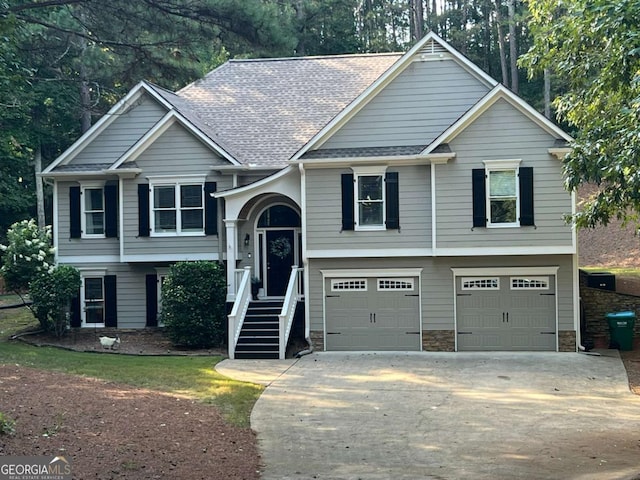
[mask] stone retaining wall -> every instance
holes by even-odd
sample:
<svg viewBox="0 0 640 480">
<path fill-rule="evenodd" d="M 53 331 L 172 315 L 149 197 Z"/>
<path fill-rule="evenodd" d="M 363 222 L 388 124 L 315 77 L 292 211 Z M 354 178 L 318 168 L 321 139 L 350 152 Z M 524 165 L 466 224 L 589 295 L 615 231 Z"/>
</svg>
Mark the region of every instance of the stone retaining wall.
<svg viewBox="0 0 640 480">
<path fill-rule="evenodd" d="M 584 337 L 589 338 L 593 340 L 596 348 L 608 348 L 610 341 L 609 327 L 605 315 L 608 313 L 612 313 L 624 311 L 633 311 L 637 318 L 640 313 L 640 297 L 621 293 L 593 288 L 587 286 L 587 274 L 580 270 L 580 293 L 582 305 L 582 310 L 581 315 L 586 329 Z M 634 349 L 640 348 L 640 322 L 636 320 L 634 331 Z"/>
</svg>

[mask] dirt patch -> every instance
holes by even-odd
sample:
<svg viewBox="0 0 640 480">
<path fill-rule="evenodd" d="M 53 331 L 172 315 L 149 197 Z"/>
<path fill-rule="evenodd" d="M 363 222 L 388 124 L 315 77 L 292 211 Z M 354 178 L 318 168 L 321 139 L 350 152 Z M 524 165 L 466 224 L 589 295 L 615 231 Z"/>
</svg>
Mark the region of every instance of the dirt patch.
<svg viewBox="0 0 640 480">
<path fill-rule="evenodd" d="M 621 351 L 620 353 L 628 376 L 630 388 L 634 394 L 640 395 L 640 350 L 634 350 L 632 351 Z"/>
<path fill-rule="evenodd" d="M 0 435 L 0 455 L 61 455 L 72 461 L 73 478 L 114 479 L 163 479 L 168 478 L 203 479 L 217 478 L 250 480 L 259 478 L 260 462 L 255 435 L 251 430 L 230 426 L 215 408 L 193 400 L 93 379 L 52 372 L 46 372 L 15 365 L 0 366 L 0 410 L 15 421 L 15 435 Z"/>
</svg>

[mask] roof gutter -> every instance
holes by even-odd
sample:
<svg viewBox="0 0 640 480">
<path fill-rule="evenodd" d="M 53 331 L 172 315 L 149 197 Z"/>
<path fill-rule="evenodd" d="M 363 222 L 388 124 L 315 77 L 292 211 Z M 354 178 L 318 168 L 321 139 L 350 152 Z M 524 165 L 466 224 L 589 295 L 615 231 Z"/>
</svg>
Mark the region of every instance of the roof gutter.
<svg viewBox="0 0 640 480">
<path fill-rule="evenodd" d="M 92 171 L 87 171 L 51 172 L 45 172 L 37 174 L 38 177 L 45 178 L 59 178 L 66 179 L 64 178 L 73 179 L 79 177 L 89 177 L 102 176 L 115 175 L 121 178 L 133 178 L 143 171 L 139 168 L 129 168 L 127 169 L 120 169 L 114 170 L 104 169 Z"/>
<path fill-rule="evenodd" d="M 446 152 L 444 153 L 436 153 L 405 155 L 383 156 L 351 157 L 342 157 L 318 159 L 302 159 L 291 161 L 295 164 L 301 164 L 308 168 L 332 166 L 336 167 L 341 166 L 350 166 L 360 164 L 392 164 L 397 166 L 423 164 L 444 164 L 456 157 L 456 152 Z"/>
</svg>

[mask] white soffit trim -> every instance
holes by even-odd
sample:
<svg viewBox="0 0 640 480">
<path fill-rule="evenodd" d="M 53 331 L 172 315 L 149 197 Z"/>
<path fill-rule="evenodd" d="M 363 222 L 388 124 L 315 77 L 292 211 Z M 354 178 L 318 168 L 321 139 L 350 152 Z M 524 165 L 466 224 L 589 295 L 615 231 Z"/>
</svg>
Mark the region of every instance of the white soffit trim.
<svg viewBox="0 0 640 480">
<path fill-rule="evenodd" d="M 383 268 L 377 269 L 361 269 L 356 268 L 352 269 L 320 269 L 323 278 L 340 278 L 363 277 L 374 277 L 378 276 L 391 277 L 413 277 L 420 276 L 424 268 L 403 268 L 387 269 Z"/>
<path fill-rule="evenodd" d="M 454 60 L 458 62 L 490 87 L 496 86 L 497 81 L 484 72 L 433 32 L 429 33 L 419 41 L 343 110 L 337 115 L 293 156 L 290 160 L 298 160 L 308 151 L 323 144 L 342 126 L 352 118 L 381 91 L 407 68 L 425 45 L 431 41 L 439 44 L 451 54 Z"/>
<path fill-rule="evenodd" d="M 433 256 L 433 251 L 429 248 L 399 248 L 391 249 L 379 248 L 375 249 L 359 249 L 317 250 L 311 249 L 307 251 L 307 258 L 364 258 L 379 257 L 383 258 L 416 257 L 429 257 Z"/>
<path fill-rule="evenodd" d="M 126 96 L 117 103 L 104 115 L 86 132 L 42 172 L 44 174 L 49 173 L 58 166 L 67 164 L 85 148 L 100 134 L 135 102 L 145 93 L 147 93 L 168 109 L 173 108 L 168 103 L 143 81 L 135 86 Z"/>
<path fill-rule="evenodd" d="M 291 163 L 303 164 L 306 169 L 322 168 L 329 167 L 333 168 L 338 167 L 350 167 L 356 165 L 363 164 L 368 165 L 375 164 L 399 166 L 425 165 L 434 164 L 445 164 L 450 160 L 456 158 L 456 152 L 450 152 L 446 153 L 434 153 L 428 154 L 383 156 L 373 157 L 342 157 L 318 159 L 299 159 Z"/>
<path fill-rule="evenodd" d="M 183 116 L 177 111 L 172 109 L 166 114 L 139 140 L 112 165 L 108 170 L 117 170 L 123 163 L 134 161 L 176 122 L 186 129 L 212 150 L 236 166 L 239 164 L 231 155 L 205 135 Z"/>
<path fill-rule="evenodd" d="M 500 99 L 504 99 L 511 105 L 525 115 L 544 130 L 555 138 L 560 138 L 568 142 L 573 141 L 573 138 L 537 111 L 526 102 L 501 84 L 498 84 L 476 104 L 432 142 L 421 154 L 429 154 L 441 144 L 450 142 Z"/>
<path fill-rule="evenodd" d="M 297 170 L 297 169 L 291 166 L 288 166 L 254 183 L 233 189 L 214 193 L 214 198 L 226 198 L 244 194 L 269 184 Z"/>
<path fill-rule="evenodd" d="M 219 260 L 219 253 L 202 253 L 184 254 L 176 253 L 174 254 L 148 254 L 126 255 L 122 255 L 122 262 L 160 262 L 183 261 L 208 261 L 206 260 L 215 261 Z"/>
<path fill-rule="evenodd" d="M 443 257 L 446 256 L 462 256 L 475 257 L 482 256 L 531 255 L 571 255 L 576 253 L 576 248 L 572 245 L 561 245 L 559 246 L 546 246 L 542 247 L 532 246 L 528 247 L 524 246 L 520 247 L 481 247 L 459 248 L 438 248 L 435 256 Z"/>
<path fill-rule="evenodd" d="M 454 274 L 454 276 L 473 276 L 496 275 L 502 275 L 506 276 L 517 275 L 556 275 L 560 267 L 558 266 L 540 266 L 538 267 L 492 267 L 470 268 L 451 268 L 451 270 Z"/>
</svg>

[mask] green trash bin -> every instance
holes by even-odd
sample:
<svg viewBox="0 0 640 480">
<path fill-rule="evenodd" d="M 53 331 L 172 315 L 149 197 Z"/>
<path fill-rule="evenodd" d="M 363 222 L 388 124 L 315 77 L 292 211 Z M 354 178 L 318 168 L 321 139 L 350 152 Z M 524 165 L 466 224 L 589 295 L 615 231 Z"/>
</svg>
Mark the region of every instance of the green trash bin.
<svg viewBox="0 0 640 480">
<path fill-rule="evenodd" d="M 624 311 L 626 312 L 609 313 L 605 316 L 609 324 L 610 336 L 610 348 L 616 348 L 620 350 L 633 350 L 633 336 L 636 317 L 635 313 L 631 311 Z"/>
</svg>

